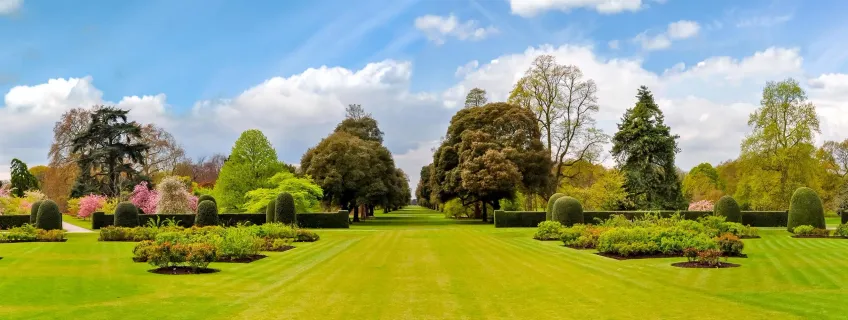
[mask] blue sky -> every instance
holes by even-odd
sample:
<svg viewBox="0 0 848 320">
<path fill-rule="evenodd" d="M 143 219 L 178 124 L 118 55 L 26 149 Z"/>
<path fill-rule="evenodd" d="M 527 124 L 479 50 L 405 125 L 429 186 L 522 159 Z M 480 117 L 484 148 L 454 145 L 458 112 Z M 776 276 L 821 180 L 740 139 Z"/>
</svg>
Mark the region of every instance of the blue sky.
<svg viewBox="0 0 848 320">
<path fill-rule="evenodd" d="M 384 78 L 376 82 L 399 90 L 386 92 L 381 86 L 368 87 L 388 97 L 376 99 L 371 91 L 360 101 L 327 100 L 331 107 L 315 107 L 296 95 L 286 95 L 290 87 L 275 87 L 275 97 L 283 97 L 288 105 L 280 108 L 284 118 L 303 110 L 314 120 L 317 112 L 326 112 L 330 121 L 302 121 L 316 130 L 282 131 L 272 139 L 286 162 L 298 162 L 301 152 L 325 135 L 346 103 L 361 103 L 381 118 L 389 148 L 403 160 L 410 177 L 417 174 L 415 167 L 426 164 L 430 145 L 442 134 L 454 109 L 441 103 L 455 90 L 485 83 L 495 76 L 503 77 L 506 87 L 527 67 L 520 64 L 494 75 L 485 70 L 492 60 L 525 53 L 530 48 L 573 46 L 589 49 L 593 60 L 609 66 L 620 60 L 637 64 L 641 72 L 657 79 L 670 103 L 691 93 L 664 82 L 663 72 L 682 62 L 686 69 L 715 57 L 743 60 L 769 48 L 792 49 L 804 65 L 787 69 L 786 75 L 810 79 L 829 73 L 848 73 L 848 27 L 843 18 L 848 9 L 848 1 L 738 1 L 620 0 L 639 9 L 600 10 L 606 0 L 571 1 L 496 0 L 298 1 L 148 0 L 92 1 L 0 0 L 0 93 L 5 95 L 16 87 L 36 87 L 53 79 L 86 78 L 101 96 L 70 100 L 68 90 L 55 93 L 34 92 L 14 109 L 8 95 L 0 107 L 7 117 L 20 116 L 36 105 L 61 105 L 50 112 L 79 106 L 70 101 L 119 102 L 125 97 L 162 95 L 163 110 L 148 116 L 173 131 L 191 156 L 228 151 L 239 128 L 271 126 L 252 122 L 248 116 L 226 133 L 214 132 L 216 125 L 196 126 L 186 131 L 184 122 L 197 102 L 229 101 L 277 76 L 285 80 L 303 74 L 308 68 L 334 67 L 354 73 L 371 64 L 394 60 L 401 65 L 386 66 L 399 80 Z M 49 133 L 23 143 L 15 139 L 0 140 L 0 164 L 17 156 L 35 164 L 45 162 Z M 329 84 L 334 78 L 316 77 L 315 83 L 297 82 L 318 96 L 359 97 Z M 733 103 L 757 104 L 755 85 L 750 94 L 728 97 L 716 92 L 698 92 L 697 97 L 727 106 Z M 455 19 L 459 26 L 447 31 L 423 30 L 415 21 L 429 15 Z M 669 23 L 685 22 L 697 25 L 697 31 L 672 37 Z M 668 44 L 652 48 L 644 47 L 637 36 L 647 39 L 664 36 Z M 478 67 L 457 76 L 457 68 L 476 59 Z M 205 137 L 220 137 L 221 142 L 211 146 L 195 143 Z M 611 130 L 617 117 L 599 117 L 599 123 Z M 273 105 L 265 109 L 255 106 L 250 112 L 276 112 Z M 411 101 L 400 99 L 399 95 L 428 95 Z M 494 98 L 503 95 L 502 89 L 486 88 Z M 354 90 L 359 80 L 346 81 L 346 90 Z M 732 156 L 733 150 L 727 150 L 711 162 Z M 585 72 L 602 84 L 606 74 L 592 74 Z M 45 123 L 52 123 L 59 115 L 43 116 Z M 513 8 L 521 6 L 534 8 L 530 14 Z M 240 105 L 231 108 L 247 115 L 247 107 Z M 635 94 L 634 90 L 615 94 L 630 98 Z M 569 5 L 574 2 L 590 4 L 582 6 Z M 308 138 L 289 138 L 308 134 Z M 261 103 L 276 103 L 262 98 Z"/>
</svg>

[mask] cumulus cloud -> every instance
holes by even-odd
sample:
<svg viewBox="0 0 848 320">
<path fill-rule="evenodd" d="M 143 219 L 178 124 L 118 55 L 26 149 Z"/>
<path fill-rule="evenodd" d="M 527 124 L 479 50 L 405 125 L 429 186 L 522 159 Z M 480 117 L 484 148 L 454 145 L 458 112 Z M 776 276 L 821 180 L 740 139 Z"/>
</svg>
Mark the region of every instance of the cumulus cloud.
<svg viewBox="0 0 848 320">
<path fill-rule="evenodd" d="M 685 20 L 681 20 L 679 21 L 670 23 L 665 31 L 659 34 L 649 35 L 648 31 L 643 32 L 633 38 L 634 42 L 639 43 L 644 50 L 660 50 L 669 48 L 672 44 L 673 41 L 686 39 L 696 36 L 699 32 L 701 28 L 697 22 Z"/>
<path fill-rule="evenodd" d="M 5 15 L 12 14 L 18 11 L 21 7 L 23 3 L 23 0 L 0 0 L 0 15 Z"/>
<path fill-rule="evenodd" d="M 603 14 L 613 14 L 628 11 L 637 11 L 643 8 L 643 0 L 509 0 L 512 13 L 524 17 L 532 17 L 542 12 L 550 10 L 557 10 L 567 12 L 574 9 L 583 8 L 593 10 Z"/>
<path fill-rule="evenodd" d="M 465 22 L 460 21 L 455 15 L 451 14 L 449 16 L 427 15 L 416 18 L 414 23 L 415 27 L 426 35 L 428 39 L 438 45 L 444 44 L 447 37 L 453 37 L 459 40 L 466 40 L 475 41 L 483 39 L 498 32 L 496 28 L 492 26 L 486 27 L 478 27 L 478 22 L 474 20 L 469 20 Z"/>
</svg>

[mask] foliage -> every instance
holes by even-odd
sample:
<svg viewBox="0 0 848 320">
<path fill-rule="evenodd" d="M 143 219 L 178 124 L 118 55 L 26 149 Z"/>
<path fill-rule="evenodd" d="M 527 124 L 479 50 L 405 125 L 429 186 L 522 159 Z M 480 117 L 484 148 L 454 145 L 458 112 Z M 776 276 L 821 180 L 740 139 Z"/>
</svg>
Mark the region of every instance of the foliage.
<svg viewBox="0 0 848 320">
<path fill-rule="evenodd" d="M 714 207 L 713 201 L 709 200 L 700 200 L 702 201 L 693 202 L 689 204 L 688 210 L 691 211 L 713 211 Z"/>
<path fill-rule="evenodd" d="M 370 141 L 379 143 L 383 143 L 383 132 L 379 129 L 378 122 L 372 117 L 370 113 L 365 113 L 364 109 L 359 104 L 351 104 L 346 108 L 347 116 L 342 122 L 338 124 L 334 131 L 335 132 L 345 132 L 366 141 Z"/>
<path fill-rule="evenodd" d="M 114 226 L 121 227 L 135 227 L 139 225 L 139 209 L 134 205 L 130 202 L 122 202 L 116 207 L 114 215 Z"/>
<path fill-rule="evenodd" d="M 848 224 L 844 223 L 838 225 L 833 234 L 835 236 L 846 238 L 848 238 Z"/>
<path fill-rule="evenodd" d="M 157 241 L 153 244 L 145 243 L 142 250 L 134 250 L 134 253 L 142 254 L 146 254 L 145 260 L 152 265 L 160 268 L 181 266 L 187 264 L 194 270 L 207 268 L 209 264 L 217 259 L 217 252 L 215 246 L 209 243 L 197 242 L 191 243 L 167 242 L 169 241 L 161 242 Z"/>
<path fill-rule="evenodd" d="M 37 219 L 38 213 L 40 206 L 44 201 L 42 200 L 43 201 L 38 201 L 32 204 L 30 211 L 30 223 L 34 225 L 36 223 Z"/>
<path fill-rule="evenodd" d="M 266 223 L 270 223 L 275 222 L 276 208 L 275 210 L 276 198 L 269 201 L 265 210 L 266 216 Z"/>
<path fill-rule="evenodd" d="M 733 222 L 737 222 L 742 223 L 742 218 L 741 211 L 738 204 L 735 199 L 729 196 L 724 196 L 719 199 L 715 206 L 714 215 L 725 217 L 727 221 Z"/>
<path fill-rule="evenodd" d="M 142 164 L 144 160 L 143 153 L 150 148 L 141 141 L 141 127 L 135 122 L 127 122 L 127 111 L 111 107 L 97 107 L 90 115 L 90 120 L 87 129 L 73 138 L 71 152 L 80 155 L 77 161 L 80 173 L 72 193 L 73 197 L 91 193 L 100 193 L 113 197 L 120 196 L 122 189 L 134 184 L 129 184 L 142 178 L 132 164 Z"/>
<path fill-rule="evenodd" d="M 470 90 L 467 95 L 464 106 L 465 108 L 476 107 L 481 107 L 485 105 L 488 101 L 485 90 L 475 87 Z"/>
<path fill-rule="evenodd" d="M 164 129 L 151 124 L 148 124 L 141 127 L 140 134 L 140 142 L 150 148 L 142 151 L 142 156 L 143 160 L 139 164 L 139 171 L 146 176 L 151 177 L 161 174 L 167 174 L 172 173 L 180 161 L 185 157 L 185 153 L 183 149 L 172 135 Z"/>
<path fill-rule="evenodd" d="M 130 197 L 130 202 L 147 214 L 157 213 L 157 207 L 160 197 L 158 192 L 150 189 L 148 182 L 142 181 L 134 187 Z"/>
<path fill-rule="evenodd" d="M 216 204 L 217 206 L 217 202 L 214 197 L 208 194 L 202 194 L 204 195 L 200 195 L 197 200 L 198 204 L 202 202 L 207 200 L 212 202 Z"/>
<path fill-rule="evenodd" d="M 44 200 L 39 206 L 35 225 L 38 229 L 49 230 L 62 230 L 62 216 L 58 206 L 56 203 L 50 200 Z"/>
<path fill-rule="evenodd" d="M 184 183 L 178 178 L 173 175 L 162 180 L 157 187 L 158 199 L 156 210 L 156 214 L 182 214 L 195 212 L 197 205 L 197 197 L 191 194 L 187 191 Z"/>
<path fill-rule="evenodd" d="M 245 201 L 245 194 L 252 190 L 270 187 L 267 180 L 283 169 L 283 164 L 277 159 L 277 154 L 266 137 L 261 131 L 253 129 L 243 132 L 234 145 L 229 156 L 221 170 L 214 189 L 214 193 L 218 206 L 227 212 L 242 212 Z"/>
<path fill-rule="evenodd" d="M 204 200 L 198 205 L 196 219 L 194 225 L 199 227 L 208 226 L 215 226 L 219 224 L 219 217 L 218 213 L 217 206 L 213 201 L 209 200 Z"/>
<path fill-rule="evenodd" d="M 676 172 L 675 161 L 675 154 L 680 151 L 676 141 L 679 136 L 671 134 L 671 130 L 664 122 L 664 115 L 655 102 L 652 93 L 643 85 L 638 91 L 636 106 L 627 110 L 618 126 L 618 130 L 612 139 L 613 145 L 611 152 L 625 177 L 624 188 L 627 192 L 628 198 L 638 209 L 681 209 L 685 204 Z"/>
<path fill-rule="evenodd" d="M 320 238 L 318 234 L 310 230 L 306 229 L 297 229 L 296 242 L 314 242 L 319 240 Z"/>
<path fill-rule="evenodd" d="M 257 255 L 263 246 L 265 241 L 258 237 L 248 228 L 224 228 L 219 237 L 215 237 L 214 244 L 217 250 L 219 257 L 230 259 L 239 259 L 248 258 Z"/>
<path fill-rule="evenodd" d="M 416 187 L 415 196 L 417 200 L 417 204 L 420 206 L 433 209 L 437 203 L 432 202 L 431 196 L 432 192 L 430 179 L 431 175 L 430 173 L 432 169 L 432 163 L 422 167 L 420 172 L 419 181 Z"/>
<path fill-rule="evenodd" d="M 65 231 L 60 229 L 46 230 L 36 228 L 33 224 L 24 224 L 23 226 L 11 228 L 0 234 L 0 242 L 30 242 L 34 241 L 47 242 L 60 242 L 66 240 Z"/>
<path fill-rule="evenodd" d="M 44 180 L 41 188 L 48 198 L 52 199 L 59 204 L 61 209 L 67 210 L 71 192 L 79 173 L 79 169 L 75 162 L 70 162 L 62 164 L 50 165 L 44 175 Z"/>
<path fill-rule="evenodd" d="M 107 202 L 107 198 L 102 195 L 87 195 L 79 200 L 79 210 L 76 215 L 77 217 L 84 218 L 90 217 L 92 213 L 103 207 Z"/>
<path fill-rule="evenodd" d="M 739 237 L 730 233 L 724 233 L 716 239 L 719 249 L 723 255 L 728 256 L 740 256 L 744 247 L 744 243 L 740 239 Z"/>
<path fill-rule="evenodd" d="M 23 197 L 26 191 L 38 188 L 39 184 L 38 180 L 28 169 L 26 164 L 17 158 L 13 158 L 10 166 L 11 170 L 11 178 L 10 182 L 12 195 L 19 197 Z"/>
<path fill-rule="evenodd" d="M 795 227 L 803 225 L 810 225 L 816 228 L 824 229 L 826 226 L 824 216 L 824 211 L 821 200 L 817 194 L 810 188 L 803 187 L 797 189 L 791 197 L 787 228 L 791 233 Z"/>
<path fill-rule="evenodd" d="M 792 232 L 798 236 L 804 236 L 825 237 L 830 235 L 829 231 L 824 228 L 819 228 L 809 225 L 799 225 L 794 228 Z"/>
<path fill-rule="evenodd" d="M 474 213 L 470 209 L 463 205 L 459 199 L 453 199 L 446 202 L 443 207 L 443 211 L 446 218 L 465 218 L 470 217 Z"/>
<path fill-rule="evenodd" d="M 557 199 L 554 204 L 552 212 L 552 220 L 560 222 L 564 226 L 571 226 L 575 224 L 582 224 L 584 221 L 583 211 L 582 206 L 578 200 L 568 196 L 564 196 Z"/>
<path fill-rule="evenodd" d="M 275 208 L 275 216 L 274 221 L 280 223 L 287 224 L 296 225 L 296 210 L 293 196 L 290 193 L 284 192 L 278 195 L 276 199 Z"/>
<path fill-rule="evenodd" d="M 684 178 L 682 185 L 682 190 L 684 195 L 689 201 L 696 202 L 704 200 L 717 201 L 722 194 L 723 187 L 723 183 L 720 178 L 717 170 L 710 163 L 701 163 L 689 171 Z"/>
<path fill-rule="evenodd" d="M 565 196 L 565 194 L 559 193 L 555 193 L 549 197 L 546 208 L 546 220 L 550 220 L 552 219 L 552 215 L 554 204 L 556 201 L 558 199 Z"/>
<path fill-rule="evenodd" d="M 323 195 L 323 191 L 320 186 L 314 183 L 310 177 L 297 177 L 294 173 L 286 171 L 281 171 L 268 179 L 269 188 L 261 188 L 250 191 L 244 196 L 246 200 L 243 207 L 248 212 L 259 212 L 268 207 L 270 202 L 276 200 L 277 196 L 282 193 L 289 193 L 293 198 L 293 202 L 297 212 L 309 212 L 311 208 L 316 205 Z"/>
<path fill-rule="evenodd" d="M 627 205 L 627 195 L 623 187 L 625 182 L 624 176 L 619 169 L 611 168 L 606 168 L 602 165 L 597 165 L 583 162 L 574 164 L 565 171 L 566 177 L 562 180 L 562 184 L 558 191 L 578 199 L 586 210 L 617 210 L 632 207 L 632 205 Z"/>
<path fill-rule="evenodd" d="M 534 235 L 534 239 L 539 240 L 559 240 L 562 236 L 561 232 L 562 228 L 562 224 L 556 221 L 544 221 L 538 224 L 538 229 Z"/>
</svg>

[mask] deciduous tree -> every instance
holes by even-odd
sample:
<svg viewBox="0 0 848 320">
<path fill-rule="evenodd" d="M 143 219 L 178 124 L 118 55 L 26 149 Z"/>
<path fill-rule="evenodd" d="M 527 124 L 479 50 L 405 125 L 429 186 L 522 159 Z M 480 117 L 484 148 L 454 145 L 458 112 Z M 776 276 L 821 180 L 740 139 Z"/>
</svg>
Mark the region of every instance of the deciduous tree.
<svg viewBox="0 0 848 320">
<path fill-rule="evenodd" d="M 469 91 L 466 97 L 465 104 L 465 108 L 475 107 L 479 107 L 485 105 L 488 100 L 486 96 L 486 91 L 482 89 L 478 88 L 474 88 Z"/>
<path fill-rule="evenodd" d="M 213 191 L 219 207 L 226 211 L 241 212 L 244 207 L 246 193 L 252 190 L 271 187 L 268 183 L 268 179 L 283 170 L 283 164 L 278 160 L 276 151 L 262 132 L 255 129 L 243 132 L 235 143 L 228 158 L 224 163 Z"/>
</svg>

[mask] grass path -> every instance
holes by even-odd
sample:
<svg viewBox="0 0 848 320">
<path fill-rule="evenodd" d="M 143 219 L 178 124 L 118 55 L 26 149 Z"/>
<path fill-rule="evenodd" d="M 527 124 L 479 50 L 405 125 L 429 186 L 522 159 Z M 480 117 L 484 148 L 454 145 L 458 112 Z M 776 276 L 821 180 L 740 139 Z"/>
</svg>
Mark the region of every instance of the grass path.
<svg viewBox="0 0 848 320">
<path fill-rule="evenodd" d="M 848 311 L 848 240 L 816 239 L 793 239 L 783 230 L 764 230 L 762 239 L 745 240 L 748 259 L 732 259 L 743 267 L 715 270 L 673 268 L 670 264 L 681 259 L 611 260 L 586 251 L 565 248 L 558 242 L 541 242 L 531 239 L 534 229 L 499 229 L 474 221 L 451 221 L 430 210 L 412 207 L 357 224 L 348 230 L 319 230 L 322 239 L 316 243 L 298 244 L 298 248 L 249 264 L 213 264 L 221 273 L 192 276 L 167 276 L 148 273 L 149 265 L 130 262 L 132 243 L 97 243 L 97 234 L 71 234 L 67 243 L 36 243 L 0 244 L 0 293 L 0 319 L 190 319 L 637 319 L 757 319 L 844 318 Z"/>
</svg>

